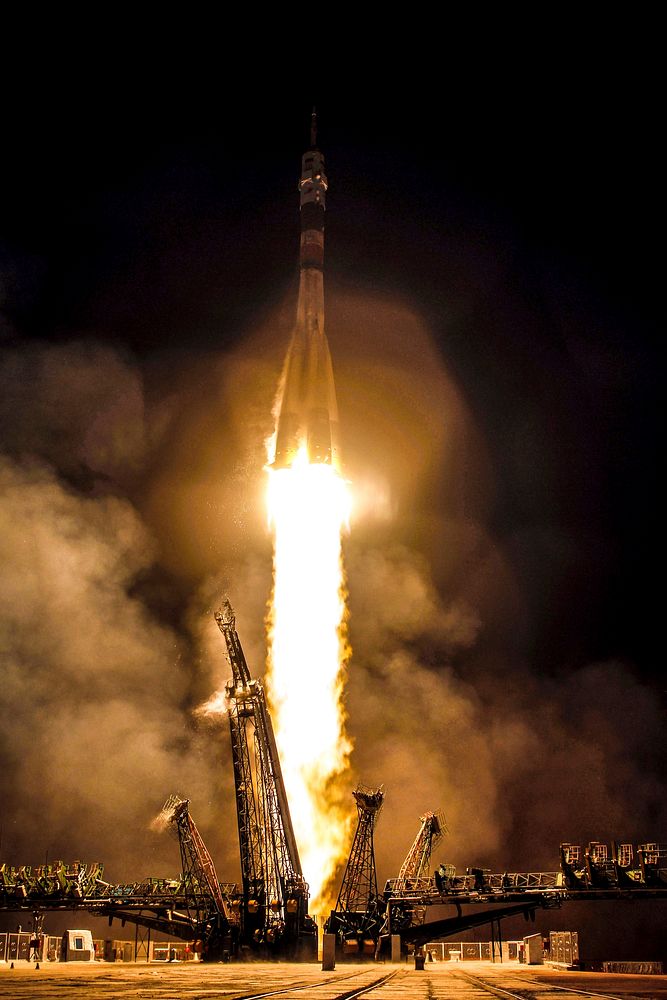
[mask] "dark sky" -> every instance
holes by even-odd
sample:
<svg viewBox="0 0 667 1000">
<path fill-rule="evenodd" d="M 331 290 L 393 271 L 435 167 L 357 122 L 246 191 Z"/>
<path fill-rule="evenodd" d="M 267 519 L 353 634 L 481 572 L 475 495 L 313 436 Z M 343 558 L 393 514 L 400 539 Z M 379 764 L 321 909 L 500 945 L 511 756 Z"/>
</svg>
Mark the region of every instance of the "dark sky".
<svg viewBox="0 0 667 1000">
<path fill-rule="evenodd" d="M 490 519 L 502 535 L 545 517 L 570 531 L 577 564 L 564 569 L 534 653 L 554 667 L 612 655 L 631 660 L 643 675 L 657 675 L 655 654 L 661 618 L 649 568 L 659 535 L 657 503 L 660 273 L 656 241 L 662 199 L 650 72 L 626 74 L 598 59 L 563 76 L 500 77 L 476 89 L 468 78 L 414 91 L 399 105 L 375 89 L 366 101 L 322 98 L 320 140 L 328 159 L 331 186 L 327 222 L 327 278 L 332 288 L 391 293 L 420 311 L 488 442 L 497 488 Z M 263 319 L 294 281 L 296 225 L 295 179 L 309 115 L 305 100 L 200 98 L 171 86 L 159 101 L 156 92 L 101 87 L 91 95 L 72 82 L 10 111 L 2 165 L 0 249 L 8 335 L 56 342 L 84 334 L 126 348 L 142 361 L 156 351 L 232 348 L 247 328 Z M 538 570 L 528 560 L 516 569 L 529 583 Z"/>
<path fill-rule="evenodd" d="M 204 697 L 213 669 L 192 680 L 205 658 L 195 609 L 215 600 L 214 574 L 228 583 L 242 562 L 249 643 L 260 649 L 263 597 L 253 591 L 254 572 L 263 585 L 266 541 L 259 540 L 254 499 L 239 500 L 238 455 L 257 455 L 294 305 L 298 235 L 297 179 L 312 100 L 317 100 L 329 178 L 326 249 L 328 327 L 351 477 L 358 480 L 365 460 L 395 489 L 400 510 L 394 526 L 371 525 L 350 557 L 351 634 L 367 679 L 351 692 L 351 727 L 374 677 L 399 692 L 398 639 L 361 593 L 370 574 L 383 595 L 397 571 L 430 603 L 431 624 L 407 627 L 399 638 L 426 682 L 441 676 L 450 697 L 472 705 L 490 747 L 496 720 L 514 721 L 506 775 L 489 781 L 491 839 L 471 839 L 496 865 L 511 841 L 514 866 L 551 865 L 560 838 L 660 837 L 665 817 L 661 745 L 665 690 L 660 659 L 662 617 L 654 564 L 661 547 L 657 478 L 661 383 L 657 333 L 663 319 L 659 241 L 665 215 L 653 62 L 582 50 L 480 69 L 478 61 L 387 89 L 379 79 L 347 91 L 261 88 L 261 98 L 225 79 L 214 89 L 178 73 L 141 79 L 69 72 L 20 90 L 5 119 L 0 174 L 0 303 L 4 368 L 3 445 L 22 488 L 38 489 L 56 532 L 70 515 L 87 544 L 107 545 L 86 501 L 104 505 L 103 523 L 116 516 L 124 543 L 119 589 L 140 605 L 159 659 L 176 642 L 181 679 L 164 721 Z M 413 492 L 398 483 L 400 432 L 367 377 L 374 364 L 406 395 L 396 403 L 426 451 Z M 547 803 L 548 778 L 574 758 L 578 774 L 567 778 L 571 805 Z M 424 446 L 439 415 L 461 418 L 454 445 Z M 357 731 L 358 769 L 373 767 L 373 711 Z M 373 429 L 359 433 L 366 407 L 387 422 L 385 459 L 373 448 Z M 30 589 L 9 588 L 10 600 L 43 600 L 39 566 L 16 561 L 34 575 Z M 191 762 L 204 752 L 189 729 L 173 759 Z M 444 811 L 469 819 L 486 787 L 482 778 L 475 793 L 464 787 L 471 814 L 455 805 Z M 530 758 L 542 776 L 531 798 L 519 762 Z M 211 468 L 235 500 L 210 499 Z M 604 786 L 600 806 L 579 823 L 577 810 Z M 406 838 L 420 809 L 433 806 L 422 802 L 404 807 Z M 34 844 L 7 820 L 14 850 Z M 41 650 L 23 645 L 16 662 L 37 663 Z M 460 760 L 472 751 L 464 729 L 454 737 Z M 7 733 L 4 750 L 12 760 L 22 739 Z M 62 832 L 73 815 L 60 808 L 52 822 Z M 212 790 L 202 825 L 215 829 Z M 135 405 L 148 430 L 135 443 Z M 156 810 L 172 788 L 155 781 Z M 525 828 L 518 817 L 531 807 L 537 818 Z M 23 801 L 16 813 L 27 823 L 33 812 Z M 391 672 L 372 662 L 384 649 Z M 65 676 L 57 659 L 48 683 Z"/>
</svg>

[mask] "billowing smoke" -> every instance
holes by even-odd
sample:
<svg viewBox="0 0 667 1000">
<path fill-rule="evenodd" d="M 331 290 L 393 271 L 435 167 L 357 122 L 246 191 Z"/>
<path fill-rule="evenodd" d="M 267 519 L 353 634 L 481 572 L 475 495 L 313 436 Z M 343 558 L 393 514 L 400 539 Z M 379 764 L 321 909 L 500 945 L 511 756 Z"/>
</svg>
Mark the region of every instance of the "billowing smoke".
<svg viewBox="0 0 667 1000">
<path fill-rule="evenodd" d="M 0 504 L 2 679 L 3 726 L 2 735 L 3 856 L 14 863 L 40 863 L 46 856 L 105 861 L 109 878 L 139 877 L 155 866 L 167 875 L 180 865 L 173 845 L 151 835 L 147 824 L 170 790 L 185 788 L 204 824 L 216 817 L 221 790 L 229 785 L 225 733 L 213 736 L 196 729 L 187 710 L 193 685 L 192 658 L 187 638 L 150 610 L 139 583 L 159 559 L 156 538 L 122 488 L 135 478 L 147 456 L 150 434 L 145 414 L 141 373 L 111 349 L 88 342 L 59 346 L 25 347 L 4 352 L 2 373 L 4 455 L 0 459 Z"/>
<path fill-rule="evenodd" d="M 49 348 L 28 344 L 5 349 L 2 356 L 2 395 L 0 399 L 0 422 L 3 438 L 3 448 L 13 453 L 44 456 L 60 472 L 71 477 L 78 473 L 123 481 L 140 470 L 146 454 L 149 429 L 145 414 L 141 377 L 136 368 L 115 350 L 95 342 L 79 341 Z"/>
<path fill-rule="evenodd" d="M 440 846 L 438 859 L 464 867 L 472 864 L 497 870 L 556 870 L 561 839 L 585 844 L 591 839 L 647 840 L 665 826 L 665 807 L 660 770 L 661 713 L 652 692 L 619 663 L 592 664 L 569 674 L 567 680 L 547 679 L 504 664 L 494 677 L 492 666 L 483 686 L 472 683 L 460 666 L 484 625 L 468 605 L 454 603 L 448 606 L 436 593 L 424 562 L 408 550 L 355 550 L 350 557 L 351 605 L 356 611 L 351 633 L 356 667 L 350 678 L 350 727 L 356 739 L 356 767 L 372 782 L 385 782 L 387 819 L 379 824 L 376 844 L 380 869 L 385 873 L 396 872 L 418 827 L 419 812 L 443 808 L 451 834 Z"/>
<path fill-rule="evenodd" d="M 105 861 L 110 879 L 174 873 L 179 863 L 174 842 L 149 830 L 150 821 L 172 790 L 191 799 L 193 814 L 224 878 L 239 874 L 227 724 L 201 721 L 192 711 L 226 680 L 228 669 L 212 614 L 222 593 L 229 594 L 252 671 L 264 672 L 264 616 L 271 585 L 271 551 L 264 510 L 263 441 L 271 430 L 271 406 L 291 316 L 289 308 L 229 354 L 154 357 L 142 365 L 115 349 L 88 340 L 53 346 L 10 343 L 2 353 L 0 499 L 2 685 L 2 856 L 11 863 L 39 863 L 45 855 Z M 556 867 L 559 840 L 658 839 L 667 819 L 660 768 L 661 722 L 654 694 L 621 661 L 546 672 L 526 653 L 498 642 L 500 620 L 525 636 L 532 615 L 509 553 L 488 522 L 495 486 L 483 436 L 420 320 L 400 303 L 330 295 L 328 318 L 343 428 L 343 457 L 359 502 L 346 552 L 352 649 L 347 704 L 356 775 L 367 783 L 385 783 L 387 797 L 376 840 L 380 879 L 395 874 L 425 810 L 443 808 L 450 830 L 435 859 L 502 870 Z M 547 522 L 532 535 L 546 552 Z"/>
</svg>

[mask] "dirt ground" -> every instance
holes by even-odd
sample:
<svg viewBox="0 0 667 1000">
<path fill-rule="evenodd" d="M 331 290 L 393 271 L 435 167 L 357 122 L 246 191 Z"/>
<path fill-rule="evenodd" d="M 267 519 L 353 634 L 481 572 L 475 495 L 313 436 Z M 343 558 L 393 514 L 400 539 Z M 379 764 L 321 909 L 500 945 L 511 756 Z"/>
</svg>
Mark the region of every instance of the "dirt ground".
<svg viewBox="0 0 667 1000">
<path fill-rule="evenodd" d="M 14 969 L 0 962 L 0 998 L 19 1000 L 114 1000 L 127 997 L 137 1000 L 221 1000 L 270 994 L 292 1000 L 349 1000 L 361 989 L 373 1000 L 403 1000 L 410 997 L 425 1000 L 468 1000 L 492 996 L 530 1000 L 579 1000 L 588 995 L 647 1000 L 667 1000 L 667 976 L 637 976 L 565 972 L 543 967 L 535 968 L 484 963 L 428 963 L 424 971 L 416 971 L 412 965 L 338 965 L 334 971 L 323 973 L 319 964 L 263 963 L 241 963 L 221 965 L 146 963 L 41 963 L 38 969 L 33 962 L 16 961 Z"/>
</svg>

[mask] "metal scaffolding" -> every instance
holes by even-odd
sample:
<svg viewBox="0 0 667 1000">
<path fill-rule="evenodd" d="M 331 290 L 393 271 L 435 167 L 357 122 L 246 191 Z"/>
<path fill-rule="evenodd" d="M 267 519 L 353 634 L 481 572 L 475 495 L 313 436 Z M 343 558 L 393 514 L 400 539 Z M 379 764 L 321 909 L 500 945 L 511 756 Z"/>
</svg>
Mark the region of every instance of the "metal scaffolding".
<svg viewBox="0 0 667 1000">
<path fill-rule="evenodd" d="M 223 942 L 226 936 L 236 939 L 240 922 L 238 905 L 223 893 L 211 856 L 189 811 L 189 800 L 183 800 L 173 794 L 164 805 L 162 815 L 178 837 L 182 867 L 182 883 L 187 913 L 194 927 L 198 927 L 204 950 L 208 953 L 229 950 L 229 943 L 225 949 Z"/>
<path fill-rule="evenodd" d="M 243 888 L 242 941 L 249 946 L 265 945 L 286 953 L 310 953 L 316 950 L 317 933 L 315 924 L 308 915 L 308 886 L 303 876 L 272 725 L 262 684 L 251 676 L 235 626 L 235 616 L 228 600 L 214 616 L 225 640 L 233 677 L 226 686 L 232 750 Z"/>
<path fill-rule="evenodd" d="M 336 905 L 327 922 L 326 933 L 335 933 L 345 944 L 348 951 L 374 951 L 374 944 L 379 932 L 379 905 L 374 845 L 374 827 L 384 799 L 383 787 L 373 790 L 360 785 L 353 793 L 357 805 L 358 822 Z"/>
<path fill-rule="evenodd" d="M 421 823 L 418 833 L 402 865 L 395 883 L 395 891 L 400 894 L 412 885 L 414 880 L 430 875 L 430 862 L 433 848 L 439 843 L 446 831 L 446 826 L 443 814 L 439 812 L 428 812 L 420 817 Z"/>
</svg>

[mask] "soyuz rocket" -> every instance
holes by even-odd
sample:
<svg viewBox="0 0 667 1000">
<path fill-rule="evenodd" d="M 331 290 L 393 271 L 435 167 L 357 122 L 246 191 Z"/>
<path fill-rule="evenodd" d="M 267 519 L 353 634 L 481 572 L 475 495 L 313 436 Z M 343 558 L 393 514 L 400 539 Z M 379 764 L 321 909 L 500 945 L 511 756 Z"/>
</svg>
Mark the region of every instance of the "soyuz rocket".
<svg viewBox="0 0 667 1000">
<path fill-rule="evenodd" d="M 310 464 L 338 465 L 337 445 L 338 415 L 331 357 L 324 329 L 323 265 L 325 197 L 328 185 L 324 169 L 324 157 L 317 147 L 317 128 L 316 115 L 314 110 L 311 121 L 310 148 L 303 154 L 301 176 L 299 183 L 301 232 L 300 241 L 300 277 L 296 321 L 283 372 L 283 391 L 277 426 L 274 468 L 290 468 L 301 448 L 305 447 Z"/>
</svg>

